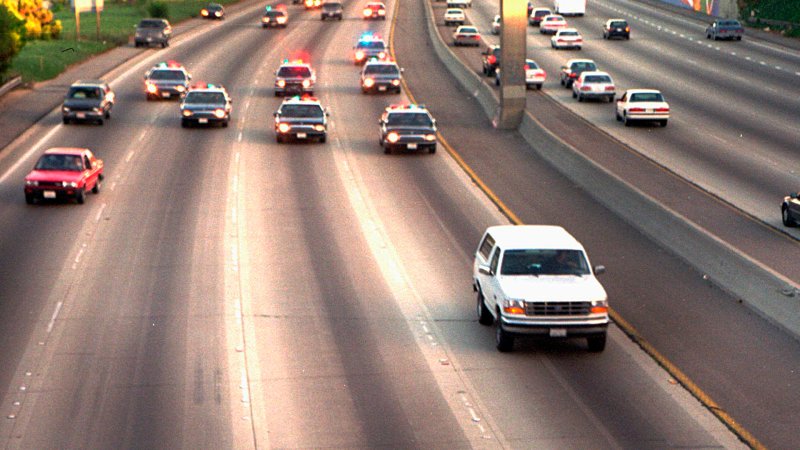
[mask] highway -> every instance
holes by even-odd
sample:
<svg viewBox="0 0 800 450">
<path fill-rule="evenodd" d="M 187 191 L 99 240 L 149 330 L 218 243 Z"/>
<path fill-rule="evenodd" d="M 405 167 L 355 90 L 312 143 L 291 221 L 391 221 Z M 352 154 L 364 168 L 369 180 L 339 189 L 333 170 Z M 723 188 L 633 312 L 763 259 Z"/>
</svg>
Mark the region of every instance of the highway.
<svg viewBox="0 0 800 450">
<path fill-rule="evenodd" d="M 524 222 L 561 224 L 584 243 L 594 263 L 609 267 L 602 279 L 614 308 L 767 447 L 786 448 L 796 441 L 800 343 L 757 316 L 666 249 L 660 248 L 537 159 L 517 133 L 493 130 L 474 100 L 458 89 L 428 46 L 421 0 L 411 1 L 385 22 L 361 21 L 359 3 L 347 2 L 343 22 L 320 22 L 318 14 L 292 5 L 287 30 L 260 29 L 262 3 L 246 2 L 225 20 L 178 38 L 169 49 L 152 51 L 116 71 L 110 80 L 119 100 L 106 126 L 62 126 L 57 112 L 49 115 L 31 132 L 4 150 L 0 164 L 0 309 L 1 440 L 9 448 L 248 448 L 391 447 L 586 448 L 743 447 L 736 437 L 615 326 L 611 328 L 609 346 L 602 354 L 587 353 L 584 341 L 521 341 L 512 355 L 495 351 L 492 330 L 477 324 L 471 282 L 472 254 L 485 227 L 508 222 L 447 153 L 384 155 L 378 144 L 377 119 L 387 104 L 409 100 L 404 95 L 362 96 L 349 50 L 365 29 L 388 35 L 396 18 L 394 49 L 414 98 L 430 107 L 446 140 Z M 272 94 L 273 73 L 283 58 L 306 55 L 318 71 L 317 95 L 332 112 L 327 144 L 275 144 L 271 115 L 281 101 Z M 24 205 L 21 181 L 39 154 L 51 146 L 87 146 L 105 161 L 107 176 L 100 195 L 89 195 L 86 204 Z M 226 85 L 235 102 L 229 128 L 181 129 L 176 102 L 145 102 L 141 76 L 148 67 L 167 59 L 179 60 L 200 80 Z"/>
</svg>

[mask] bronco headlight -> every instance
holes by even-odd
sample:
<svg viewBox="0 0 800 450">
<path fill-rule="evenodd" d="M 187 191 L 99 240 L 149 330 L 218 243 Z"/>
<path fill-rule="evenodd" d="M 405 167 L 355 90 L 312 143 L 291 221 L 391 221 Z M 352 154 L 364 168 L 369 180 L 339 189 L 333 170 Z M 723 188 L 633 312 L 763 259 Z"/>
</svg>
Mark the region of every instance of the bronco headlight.
<svg viewBox="0 0 800 450">
<path fill-rule="evenodd" d="M 285 133 L 289 131 L 290 129 L 290 128 L 289 124 L 285 123 L 280 123 L 278 126 L 278 131 L 282 133 Z"/>
<path fill-rule="evenodd" d="M 302 81 L 302 86 L 305 88 L 309 88 L 311 85 L 311 81 L 307 79 L 306 79 Z"/>
<path fill-rule="evenodd" d="M 317 131 L 323 131 L 325 130 L 325 126 L 321 124 L 318 124 L 314 126 L 314 129 Z"/>
<path fill-rule="evenodd" d="M 277 86 L 280 87 L 285 87 L 286 83 L 286 81 L 282 79 L 277 81 Z"/>
<path fill-rule="evenodd" d="M 38 186 L 39 184 L 39 182 L 34 180 L 26 180 L 26 185 L 29 186 Z"/>
<path fill-rule="evenodd" d="M 193 115 L 193 112 L 190 110 L 186 109 L 182 111 L 182 115 L 185 117 L 189 117 Z"/>
<path fill-rule="evenodd" d="M 395 86 L 399 86 L 400 82 L 400 80 L 399 79 L 395 79 L 391 81 L 391 84 Z"/>
<path fill-rule="evenodd" d="M 371 78 L 366 78 L 364 81 L 364 86 L 368 88 L 373 86 L 375 84 L 375 80 Z"/>
<path fill-rule="evenodd" d="M 503 312 L 510 314 L 520 315 L 525 314 L 525 304 L 524 300 L 512 299 L 506 299 L 502 302 L 503 308 Z"/>
<path fill-rule="evenodd" d="M 428 134 L 424 136 L 424 138 L 425 140 L 431 142 L 435 140 L 436 138 L 437 137 L 433 134 Z"/>
<path fill-rule="evenodd" d="M 387 136 L 386 138 L 388 142 L 392 143 L 396 143 L 399 139 L 399 134 L 395 132 L 390 132 Z"/>
<path fill-rule="evenodd" d="M 222 109 L 215 109 L 213 115 L 214 113 L 214 116 L 221 119 L 224 118 L 225 114 L 225 111 Z"/>
<path fill-rule="evenodd" d="M 608 307 L 607 300 L 596 300 L 592 301 L 592 305 L 589 313 L 596 314 L 608 314 Z"/>
</svg>

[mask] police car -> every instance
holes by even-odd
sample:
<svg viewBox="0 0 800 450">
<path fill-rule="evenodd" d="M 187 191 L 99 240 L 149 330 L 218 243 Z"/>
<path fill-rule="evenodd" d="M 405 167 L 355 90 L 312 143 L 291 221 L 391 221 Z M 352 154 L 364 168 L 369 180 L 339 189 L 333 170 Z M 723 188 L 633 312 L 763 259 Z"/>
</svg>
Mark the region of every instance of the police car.
<svg viewBox="0 0 800 450">
<path fill-rule="evenodd" d="M 276 76 L 274 84 L 274 96 L 302 94 L 313 95 L 316 79 L 315 72 L 311 65 L 300 60 L 292 62 L 285 60 L 276 72 Z"/>
<path fill-rule="evenodd" d="M 359 37 L 359 39 L 354 47 L 354 64 L 359 65 L 373 58 L 384 59 L 389 55 L 388 48 L 384 40 L 379 35 L 366 32 Z"/>
<path fill-rule="evenodd" d="M 401 74 L 403 70 L 394 61 L 373 59 L 365 64 L 361 73 L 361 88 L 363 93 L 380 92 L 388 92 L 401 93 Z"/>
<path fill-rule="evenodd" d="M 296 97 L 285 98 L 274 115 L 276 138 L 276 143 L 284 143 L 291 139 L 298 140 L 305 140 L 316 139 L 322 143 L 326 142 L 327 134 L 327 128 L 329 112 L 321 104 L 317 98 L 309 96 L 294 96 Z"/>
<path fill-rule="evenodd" d="M 191 87 L 184 97 L 180 105 L 181 115 L 181 123 L 182 127 L 187 127 L 191 125 L 201 125 L 220 124 L 224 127 L 228 126 L 230 118 L 232 100 L 223 86 L 207 83 L 200 83 Z"/>
<path fill-rule="evenodd" d="M 386 108 L 380 119 L 380 138 L 379 143 L 387 155 L 394 149 L 419 150 L 426 150 L 430 153 L 435 153 L 437 140 L 436 131 L 436 122 L 424 105 L 409 104 L 393 105 Z"/>
<path fill-rule="evenodd" d="M 144 80 L 146 99 L 150 100 L 162 98 L 166 99 L 179 97 L 187 91 L 191 77 L 188 71 L 179 63 L 175 61 L 167 61 L 158 64 L 147 71 L 144 76 Z"/>
<path fill-rule="evenodd" d="M 261 20 L 262 28 L 278 27 L 285 28 L 288 22 L 288 15 L 285 7 L 278 6 L 273 8 L 273 6 L 266 6 L 264 15 Z"/>
</svg>

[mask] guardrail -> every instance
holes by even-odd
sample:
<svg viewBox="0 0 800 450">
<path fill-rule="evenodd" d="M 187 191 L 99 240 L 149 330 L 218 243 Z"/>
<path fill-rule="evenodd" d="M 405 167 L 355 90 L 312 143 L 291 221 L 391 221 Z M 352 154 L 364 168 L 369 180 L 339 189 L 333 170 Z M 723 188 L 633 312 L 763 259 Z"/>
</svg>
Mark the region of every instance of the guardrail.
<svg viewBox="0 0 800 450">
<path fill-rule="evenodd" d="M 12 78 L 1 86 L 0 87 L 0 97 L 19 86 L 22 82 L 22 78 L 19 76 L 17 76 Z"/>
</svg>

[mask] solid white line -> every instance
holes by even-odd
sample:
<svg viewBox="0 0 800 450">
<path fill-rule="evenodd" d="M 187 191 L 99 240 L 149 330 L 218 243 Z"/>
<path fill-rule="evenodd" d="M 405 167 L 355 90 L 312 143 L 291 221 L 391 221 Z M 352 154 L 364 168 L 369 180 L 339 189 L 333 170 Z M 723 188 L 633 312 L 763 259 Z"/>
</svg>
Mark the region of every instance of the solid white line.
<svg viewBox="0 0 800 450">
<path fill-rule="evenodd" d="M 30 150 L 23 155 L 15 164 L 11 166 L 8 170 L 0 179 L 0 183 L 4 182 L 9 175 L 15 171 L 34 153 L 38 151 L 41 145 L 53 135 L 56 131 L 60 130 L 62 124 L 58 124 L 54 127 L 32 146 Z"/>
<path fill-rule="evenodd" d="M 133 157 L 135 153 L 134 151 L 130 151 L 127 155 L 125 161 L 126 163 L 130 161 Z"/>
<path fill-rule="evenodd" d="M 85 250 L 86 244 L 84 244 L 82 248 L 79 251 L 77 255 L 74 260 L 75 263 L 79 263 L 82 256 Z"/>
<path fill-rule="evenodd" d="M 102 204 L 95 218 L 95 222 L 99 222 L 101 218 L 103 212 L 107 205 L 106 203 L 102 203 Z"/>
<path fill-rule="evenodd" d="M 764 61 L 760 61 L 759 64 L 762 65 L 766 65 L 766 62 Z"/>
<path fill-rule="evenodd" d="M 244 368 L 242 368 L 241 380 L 241 384 L 240 386 L 242 390 L 242 403 L 249 403 L 249 390 L 246 372 Z"/>
<path fill-rule="evenodd" d="M 57 302 L 56 307 L 50 320 L 47 327 L 47 334 L 50 334 L 54 326 L 54 324 L 58 316 L 63 303 L 61 301 Z"/>
<path fill-rule="evenodd" d="M 237 152 L 235 155 L 235 161 L 238 165 L 240 158 L 240 152 Z"/>
<path fill-rule="evenodd" d="M 243 135 L 241 131 L 238 134 L 237 138 L 237 142 L 241 142 L 242 140 Z"/>
<path fill-rule="evenodd" d="M 478 417 L 475 411 L 472 407 L 469 407 L 468 410 L 470 414 L 473 421 L 473 422 L 477 422 L 476 423 L 481 421 L 480 417 Z"/>
<path fill-rule="evenodd" d="M 112 189 L 112 192 L 115 188 L 117 184 L 117 182 L 113 182 L 110 188 L 111 191 Z"/>
</svg>

